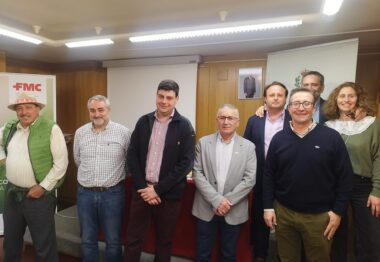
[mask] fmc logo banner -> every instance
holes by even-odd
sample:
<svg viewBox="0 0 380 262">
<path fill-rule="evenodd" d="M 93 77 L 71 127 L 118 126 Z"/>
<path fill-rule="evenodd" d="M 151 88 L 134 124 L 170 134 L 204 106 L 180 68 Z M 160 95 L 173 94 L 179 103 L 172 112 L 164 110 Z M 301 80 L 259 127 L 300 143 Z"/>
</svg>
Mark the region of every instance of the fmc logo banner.
<svg viewBox="0 0 380 262">
<path fill-rule="evenodd" d="M 22 94 L 27 94 L 28 96 L 36 98 L 36 100 L 46 105 L 46 94 L 47 96 L 46 87 L 46 81 L 44 77 L 36 75 L 27 75 L 22 79 L 17 75 L 10 75 L 9 78 L 9 103 L 13 102 Z"/>
<path fill-rule="evenodd" d="M 36 98 L 37 101 L 46 105 L 40 113 L 43 117 L 56 121 L 56 76 L 52 75 L 21 74 L 9 73 L 0 73 L 0 127 L 3 127 L 7 121 L 16 118 L 16 113 L 13 111 L 7 108 L 9 104 L 14 103 L 19 96 L 23 94 Z M 5 166 L 0 163 L 0 235 L 3 235 L 3 220 L 2 216 L 4 205 L 5 188 L 8 182 L 6 179 L 5 170 Z M 3 149 L 0 143 L 0 157 L 3 155 L 1 151 Z"/>
</svg>

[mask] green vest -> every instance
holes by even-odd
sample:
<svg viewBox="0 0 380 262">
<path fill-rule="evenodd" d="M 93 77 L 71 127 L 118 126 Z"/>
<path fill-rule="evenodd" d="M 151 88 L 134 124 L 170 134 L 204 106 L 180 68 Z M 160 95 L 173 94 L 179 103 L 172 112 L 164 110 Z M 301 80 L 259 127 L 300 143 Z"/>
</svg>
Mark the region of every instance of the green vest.
<svg viewBox="0 0 380 262">
<path fill-rule="evenodd" d="M 39 184 L 46 176 L 49 172 L 53 165 L 53 157 L 50 148 L 50 142 L 51 132 L 54 122 L 46 119 L 42 117 L 38 117 L 34 124 L 30 125 L 29 128 L 30 131 L 28 139 L 28 147 L 29 155 L 31 162 L 35 178 Z M 5 152 L 7 155 L 7 148 L 9 143 L 17 129 L 18 120 L 12 120 L 7 123 L 4 129 L 3 134 L 3 140 Z M 59 180 L 55 188 L 59 187 L 64 181 L 64 177 Z"/>
</svg>

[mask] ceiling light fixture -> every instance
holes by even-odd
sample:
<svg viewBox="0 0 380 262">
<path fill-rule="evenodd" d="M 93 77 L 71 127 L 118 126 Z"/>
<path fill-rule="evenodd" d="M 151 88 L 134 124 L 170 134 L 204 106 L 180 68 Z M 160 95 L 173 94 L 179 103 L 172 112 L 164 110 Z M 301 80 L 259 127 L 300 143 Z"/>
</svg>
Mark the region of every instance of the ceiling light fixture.
<svg viewBox="0 0 380 262">
<path fill-rule="evenodd" d="M 219 28 L 187 31 L 169 33 L 159 34 L 144 35 L 140 36 L 129 37 L 130 42 L 141 42 L 154 41 L 167 40 L 188 38 L 220 35 L 238 33 L 244 33 L 254 31 L 274 29 L 280 28 L 297 26 L 302 24 L 302 20 L 293 20 L 291 21 L 279 22 L 260 24 L 251 25 L 235 26 Z"/>
<path fill-rule="evenodd" d="M 323 8 L 322 10 L 323 14 L 328 15 L 335 15 L 339 10 L 342 4 L 343 0 L 325 0 L 324 3 Z"/>
<path fill-rule="evenodd" d="M 8 36 L 9 37 L 24 41 L 38 45 L 42 43 L 42 41 L 36 38 L 30 37 L 26 35 L 9 30 L 4 28 L 0 28 L 0 35 Z"/>
<path fill-rule="evenodd" d="M 115 43 L 111 40 L 112 39 L 106 38 L 104 39 L 100 39 L 90 40 L 71 42 L 65 43 L 66 46 L 70 48 L 84 47 L 91 46 L 108 45 Z"/>
</svg>

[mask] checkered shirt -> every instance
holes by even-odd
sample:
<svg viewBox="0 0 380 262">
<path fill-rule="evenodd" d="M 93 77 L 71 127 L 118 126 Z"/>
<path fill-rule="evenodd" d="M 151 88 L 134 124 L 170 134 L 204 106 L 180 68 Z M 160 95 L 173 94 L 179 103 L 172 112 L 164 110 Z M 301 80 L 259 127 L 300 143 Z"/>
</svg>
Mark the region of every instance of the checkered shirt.
<svg viewBox="0 0 380 262">
<path fill-rule="evenodd" d="M 92 123 L 86 124 L 78 129 L 75 134 L 74 145 L 74 160 L 78 168 L 78 172 L 77 177 L 79 184 L 85 187 L 109 187 L 115 185 L 125 178 L 126 172 L 126 159 L 127 151 L 130 141 L 131 134 L 128 128 L 115 122 L 110 121 L 102 132 L 96 133 L 92 127 Z"/>
</svg>

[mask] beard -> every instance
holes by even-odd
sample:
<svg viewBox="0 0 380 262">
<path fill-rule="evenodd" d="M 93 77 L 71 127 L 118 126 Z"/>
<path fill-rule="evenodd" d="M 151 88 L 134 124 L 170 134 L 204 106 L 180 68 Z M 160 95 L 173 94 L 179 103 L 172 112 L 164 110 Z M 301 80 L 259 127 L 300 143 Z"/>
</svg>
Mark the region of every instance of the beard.
<svg viewBox="0 0 380 262">
<path fill-rule="evenodd" d="M 105 124 L 106 122 L 106 120 L 102 118 L 95 118 L 93 119 L 92 120 L 93 124 L 96 126 L 101 126 Z"/>
</svg>

